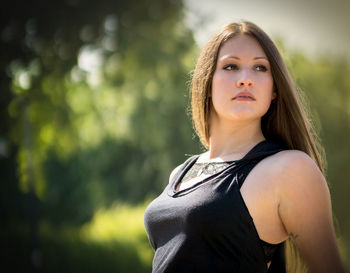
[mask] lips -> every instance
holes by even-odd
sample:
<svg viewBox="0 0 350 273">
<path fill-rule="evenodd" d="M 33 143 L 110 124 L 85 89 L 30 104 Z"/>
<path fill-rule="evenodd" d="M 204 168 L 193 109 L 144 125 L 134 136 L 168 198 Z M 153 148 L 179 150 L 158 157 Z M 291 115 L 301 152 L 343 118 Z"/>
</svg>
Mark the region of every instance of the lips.
<svg viewBox="0 0 350 273">
<path fill-rule="evenodd" d="M 243 92 L 241 92 L 236 95 L 233 99 L 234 100 L 251 100 L 255 101 L 255 97 L 249 92 L 245 91 Z"/>
</svg>

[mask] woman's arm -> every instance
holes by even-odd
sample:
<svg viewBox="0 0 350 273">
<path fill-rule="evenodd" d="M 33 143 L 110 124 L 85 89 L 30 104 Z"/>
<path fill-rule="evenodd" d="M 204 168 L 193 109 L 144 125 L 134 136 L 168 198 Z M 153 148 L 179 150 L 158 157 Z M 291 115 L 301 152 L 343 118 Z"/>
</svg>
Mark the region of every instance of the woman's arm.
<svg viewBox="0 0 350 273">
<path fill-rule="evenodd" d="M 285 151 L 279 163 L 279 178 L 281 182 L 278 189 L 279 203 L 279 214 L 282 221 L 287 232 L 294 240 L 299 249 L 301 255 L 312 273 L 345 273 L 337 245 L 332 219 L 332 212 L 330 195 L 328 187 L 324 177 L 319 169 L 312 159 L 305 153 L 298 151 Z"/>
</svg>

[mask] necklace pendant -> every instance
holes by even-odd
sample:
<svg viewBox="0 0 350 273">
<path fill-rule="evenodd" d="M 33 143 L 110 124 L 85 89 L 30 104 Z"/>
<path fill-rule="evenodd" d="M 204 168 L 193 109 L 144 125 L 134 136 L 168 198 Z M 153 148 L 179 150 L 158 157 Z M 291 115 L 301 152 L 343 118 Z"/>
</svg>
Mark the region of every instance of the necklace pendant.
<svg viewBox="0 0 350 273">
<path fill-rule="evenodd" d="M 199 176 L 203 174 L 207 174 L 207 170 L 209 165 L 210 167 L 210 163 L 208 163 L 204 165 L 198 172 L 197 176 Z"/>
<path fill-rule="evenodd" d="M 198 171 L 197 176 L 199 176 L 203 174 L 203 168 L 202 168 Z"/>
</svg>

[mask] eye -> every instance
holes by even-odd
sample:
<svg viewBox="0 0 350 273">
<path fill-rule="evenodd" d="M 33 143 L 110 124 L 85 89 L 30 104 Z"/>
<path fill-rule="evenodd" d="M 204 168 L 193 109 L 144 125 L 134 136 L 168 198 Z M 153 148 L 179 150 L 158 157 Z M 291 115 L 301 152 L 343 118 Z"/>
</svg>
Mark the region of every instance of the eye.
<svg viewBox="0 0 350 273">
<path fill-rule="evenodd" d="M 257 65 L 256 68 L 258 71 L 266 72 L 268 70 L 265 65 Z"/>
<path fill-rule="evenodd" d="M 234 64 L 230 64 L 226 65 L 222 68 L 225 70 L 237 70 L 238 68 L 238 66 Z"/>
</svg>

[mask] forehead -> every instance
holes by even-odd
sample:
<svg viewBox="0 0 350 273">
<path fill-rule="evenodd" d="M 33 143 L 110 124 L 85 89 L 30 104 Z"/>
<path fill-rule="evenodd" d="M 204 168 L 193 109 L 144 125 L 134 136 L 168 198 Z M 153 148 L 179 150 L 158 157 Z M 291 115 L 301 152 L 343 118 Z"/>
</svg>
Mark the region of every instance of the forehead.
<svg viewBox="0 0 350 273">
<path fill-rule="evenodd" d="M 219 59 L 226 56 L 232 56 L 253 57 L 251 58 L 258 57 L 266 57 L 266 55 L 264 51 L 257 40 L 254 38 L 248 35 L 238 35 L 226 41 L 222 46 L 219 52 Z"/>
</svg>

